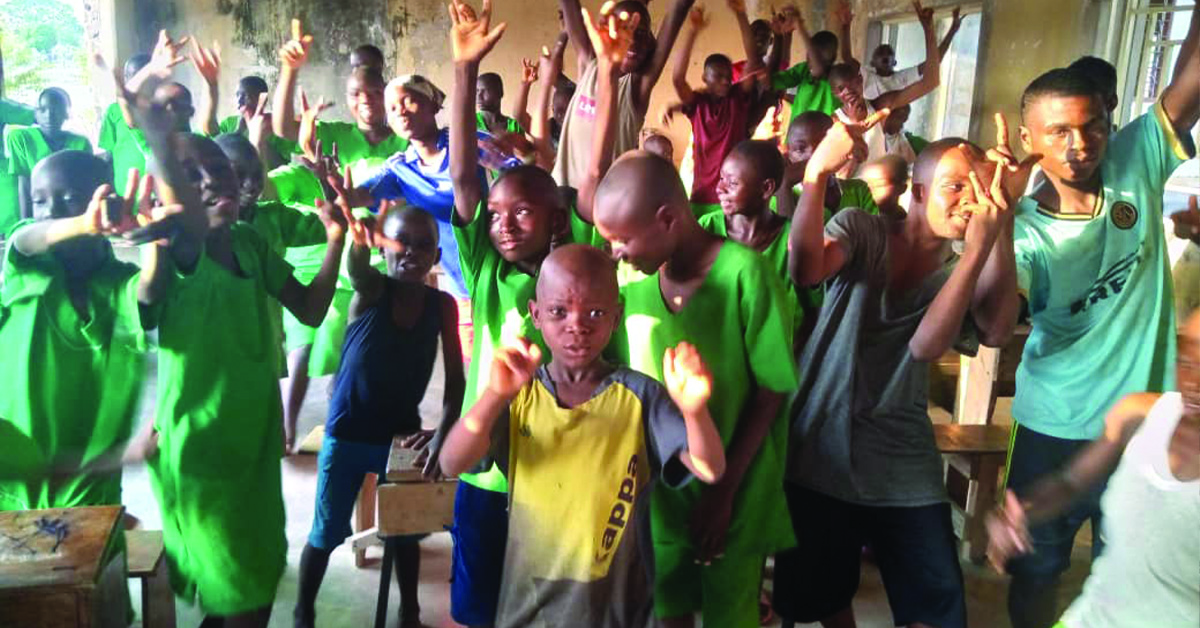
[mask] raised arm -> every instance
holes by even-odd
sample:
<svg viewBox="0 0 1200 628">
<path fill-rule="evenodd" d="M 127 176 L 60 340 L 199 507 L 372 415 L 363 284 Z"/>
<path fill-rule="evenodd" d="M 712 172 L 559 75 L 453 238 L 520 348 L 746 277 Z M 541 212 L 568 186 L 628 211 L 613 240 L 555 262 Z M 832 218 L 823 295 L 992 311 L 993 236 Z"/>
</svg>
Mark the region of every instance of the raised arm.
<svg viewBox="0 0 1200 628">
<path fill-rule="evenodd" d="M 289 277 L 277 297 L 280 303 L 298 320 L 308 326 L 318 327 L 324 319 L 334 295 L 344 247 L 347 225 L 340 208 L 323 199 L 314 199 L 320 215 L 325 226 L 328 245 L 320 269 L 312 281 L 306 286 L 300 283 L 294 276 Z"/>
<path fill-rule="evenodd" d="M 585 27 L 582 15 L 582 10 L 579 0 L 559 0 L 559 4 L 563 25 L 569 39 L 574 45 L 577 57 L 577 62 L 580 68 L 584 67 L 596 56 Z"/>
<path fill-rule="evenodd" d="M 1081 450 L 1060 472 L 1049 474 L 1030 487 L 1019 500 L 1011 490 L 1007 493 L 1004 506 L 995 508 L 986 518 L 989 539 L 988 556 L 994 567 L 1003 574 L 1008 558 L 1033 551 L 1028 528 L 1056 518 L 1111 474 L 1120 460 L 1129 442 L 1161 395 L 1160 393 L 1134 393 L 1123 398 L 1106 414 L 1104 435 Z"/>
<path fill-rule="evenodd" d="M 594 24 L 589 14 L 584 15 L 586 29 L 597 56 L 596 113 L 596 126 L 593 134 L 591 159 L 587 173 L 579 187 L 576 209 L 580 217 L 589 223 L 593 222 L 593 210 L 595 191 L 612 162 L 617 123 L 617 98 L 619 67 L 631 46 L 635 30 L 640 19 L 639 14 L 625 15 L 612 15 L 610 6 L 606 5 L 601 11 Z"/>
<path fill-rule="evenodd" d="M 550 130 L 549 120 L 553 91 L 561 71 L 567 40 L 566 32 L 562 31 L 556 40 L 553 50 L 543 46 L 539 62 L 539 78 L 534 99 L 534 112 L 529 130 L 534 143 L 539 167 L 550 171 L 556 158 Z"/>
<path fill-rule="evenodd" d="M 447 435 L 461 417 L 465 391 L 465 379 L 462 350 L 458 334 L 458 315 L 457 306 L 453 298 L 445 294 L 438 294 L 441 299 L 442 323 L 441 333 L 442 337 L 443 361 L 445 365 L 442 420 L 434 434 L 428 448 L 429 453 L 422 468 L 423 476 L 428 479 L 437 479 L 441 476 L 440 455 Z"/>
<path fill-rule="evenodd" d="M 733 13 L 740 33 L 746 61 L 742 73 L 743 79 L 738 85 L 742 90 L 753 92 L 760 81 L 756 79 L 750 80 L 746 79 L 763 68 L 763 59 L 757 52 L 754 37 L 747 14 L 745 0 L 728 0 L 727 4 Z"/>
<path fill-rule="evenodd" d="M 273 105 L 272 125 L 275 135 L 295 142 L 298 137 L 299 125 L 296 119 L 294 107 L 295 91 L 299 72 L 307 62 L 310 47 L 313 41 L 313 36 L 304 34 L 299 19 L 293 18 L 291 22 L 291 39 L 283 44 L 279 51 L 281 69 L 274 96 Z"/>
<path fill-rule="evenodd" d="M 692 51 L 699 32 L 706 28 L 709 22 L 709 17 L 702 6 L 697 6 L 690 11 L 688 21 L 692 28 L 685 28 L 679 46 L 672 54 L 673 61 L 672 84 L 682 106 L 691 105 L 694 100 L 694 93 L 687 81 L 687 73 Z"/>
<path fill-rule="evenodd" d="M 940 83 L 940 59 L 937 48 L 935 27 L 933 21 L 933 10 L 922 7 L 918 0 L 914 0 L 913 4 L 924 33 L 926 48 L 926 59 L 923 73 L 918 81 L 904 88 L 882 94 L 872 102 L 875 109 L 894 109 L 910 103 L 920 98 L 936 89 Z"/>
<path fill-rule="evenodd" d="M 531 382 L 541 359 L 541 353 L 537 346 L 524 339 L 518 339 L 518 345 L 498 348 L 490 370 L 489 385 L 472 407 L 450 430 L 442 447 L 440 462 L 443 473 L 448 476 L 459 475 L 472 467 L 487 454 L 491 445 L 491 436 L 497 420 L 502 416 L 513 399 L 524 386 Z"/>
<path fill-rule="evenodd" d="M 200 129 L 202 134 L 209 137 L 215 137 L 218 133 L 219 78 L 221 63 L 219 44 L 214 43 L 213 48 L 204 48 L 193 38 L 193 51 L 190 57 L 193 65 L 204 81 L 206 86 L 206 96 L 200 111 Z"/>
<path fill-rule="evenodd" d="M 792 17 L 794 30 L 806 52 L 814 50 L 814 47 L 808 26 L 801 13 L 797 11 Z M 809 73 L 813 76 L 825 76 L 829 69 L 829 66 L 824 64 L 820 54 L 807 54 L 807 60 Z"/>
<path fill-rule="evenodd" d="M 480 62 L 498 42 L 506 27 L 503 23 L 490 28 L 491 0 L 484 0 L 478 16 L 468 4 L 455 2 L 448 6 L 451 17 L 451 46 L 454 63 L 455 85 L 451 98 L 450 123 L 450 168 L 454 194 L 457 221 L 461 224 L 469 224 L 474 220 L 478 206 L 484 195 L 478 175 L 478 148 L 475 123 L 475 87 Z"/>
<path fill-rule="evenodd" d="M 522 79 L 513 106 L 512 116 L 527 134 L 531 127 L 531 119 L 528 109 L 529 97 L 532 86 L 538 81 L 538 64 L 530 59 L 522 58 Z"/>
<path fill-rule="evenodd" d="M 59 244 L 82 236 L 113 236 L 123 234 L 137 227 L 138 223 L 134 217 L 138 210 L 134 204 L 139 188 L 144 208 L 149 206 L 150 187 L 153 183 L 153 177 L 147 176 L 139 182 L 139 172 L 135 169 L 130 169 L 126 192 L 123 197 L 115 196 L 112 186 L 105 184 L 96 189 L 84 213 L 75 217 L 40 220 L 17 231 L 12 237 L 12 244 L 21 255 L 32 257 L 46 253 Z"/>
<path fill-rule="evenodd" d="M 1189 28 L 1179 52 L 1172 81 L 1165 90 L 1162 96 L 1163 109 L 1179 137 L 1188 137 L 1192 129 L 1200 118 L 1200 11 L 1193 11 Z"/>
<path fill-rule="evenodd" d="M 824 207 L 829 178 L 851 160 L 854 153 L 863 151 L 866 145 L 861 135 L 884 118 L 887 112 L 875 112 L 861 124 L 845 124 L 837 119 L 808 161 L 803 180 L 803 191 L 793 215 L 789 239 L 789 275 L 798 287 L 815 286 L 838 273 L 846 262 L 845 250 L 841 243 L 824 235 Z"/>
<path fill-rule="evenodd" d="M 370 257 L 372 249 L 378 247 L 383 236 L 379 228 L 391 207 L 391 201 L 385 200 L 380 202 L 377 220 L 374 216 L 362 219 L 357 218 L 344 198 L 339 196 L 335 202 L 347 221 L 347 231 L 350 238 L 350 247 L 346 254 L 347 273 L 356 297 L 356 302 L 352 308 L 351 317 L 356 318 L 358 314 L 376 303 L 383 293 L 386 279 L 380 271 L 371 266 Z"/>
<path fill-rule="evenodd" d="M 849 4 L 848 0 L 841 0 L 835 9 L 835 16 L 839 27 L 838 32 L 841 58 L 842 62 L 852 65 L 857 73 L 862 64 L 853 56 L 851 41 L 851 29 L 853 18 L 853 14 Z"/>
<path fill-rule="evenodd" d="M 668 348 L 664 353 L 663 361 L 664 385 L 684 418 L 687 435 L 687 450 L 680 455 L 680 460 L 699 480 L 712 485 L 724 476 L 726 465 L 725 453 L 721 437 L 714 424 L 707 404 L 711 396 L 712 386 L 712 376 L 695 347 L 685 342 L 673 348 Z"/>
<path fill-rule="evenodd" d="M 633 100 L 636 107 L 643 112 L 647 109 L 652 91 L 663 71 L 670 56 L 671 51 L 690 10 L 695 0 L 673 0 L 656 36 L 656 45 L 653 55 L 645 72 L 639 75 L 638 79 L 634 84 Z"/>
</svg>

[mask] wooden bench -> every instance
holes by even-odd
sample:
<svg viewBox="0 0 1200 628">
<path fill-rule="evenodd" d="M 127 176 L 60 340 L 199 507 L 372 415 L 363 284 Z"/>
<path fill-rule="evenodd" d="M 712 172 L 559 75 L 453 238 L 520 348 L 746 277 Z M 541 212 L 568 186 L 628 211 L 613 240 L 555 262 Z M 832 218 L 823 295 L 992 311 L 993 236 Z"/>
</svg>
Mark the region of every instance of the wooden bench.
<svg viewBox="0 0 1200 628">
<path fill-rule="evenodd" d="M 961 539 L 960 554 L 963 558 L 977 564 L 982 563 L 986 553 L 987 541 L 985 518 L 988 512 L 996 503 L 1001 470 L 1005 463 L 1009 441 L 1009 430 L 1008 426 L 937 424 L 934 428 L 937 445 L 945 460 L 945 482 L 952 503 L 956 535 Z"/>
<path fill-rule="evenodd" d="M 174 595 L 170 585 L 167 564 L 165 558 L 162 531 L 130 530 L 125 532 L 127 551 L 128 577 L 139 579 L 141 584 L 141 610 L 142 624 L 144 628 L 174 628 L 176 624 Z"/>
</svg>

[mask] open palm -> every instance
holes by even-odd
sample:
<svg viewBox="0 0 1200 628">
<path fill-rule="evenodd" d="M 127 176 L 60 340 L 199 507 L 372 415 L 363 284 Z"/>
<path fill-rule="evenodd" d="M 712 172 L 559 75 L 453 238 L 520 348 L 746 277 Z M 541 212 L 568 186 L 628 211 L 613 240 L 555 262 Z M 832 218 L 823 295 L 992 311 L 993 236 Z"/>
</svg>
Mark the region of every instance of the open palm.
<svg viewBox="0 0 1200 628">
<path fill-rule="evenodd" d="M 478 16 L 471 7 L 465 3 L 455 2 L 448 6 L 452 23 L 451 34 L 452 55 L 455 62 L 478 62 L 491 51 L 504 32 L 507 24 L 500 23 L 494 29 L 490 28 L 491 12 L 491 0 L 484 0 Z"/>
</svg>

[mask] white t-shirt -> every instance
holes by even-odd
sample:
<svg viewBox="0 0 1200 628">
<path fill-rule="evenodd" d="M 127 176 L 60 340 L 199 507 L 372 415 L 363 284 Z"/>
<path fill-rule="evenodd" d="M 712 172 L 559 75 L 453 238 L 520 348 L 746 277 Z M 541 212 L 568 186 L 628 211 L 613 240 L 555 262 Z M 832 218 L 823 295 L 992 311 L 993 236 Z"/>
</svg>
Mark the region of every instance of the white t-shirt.
<svg viewBox="0 0 1200 628">
<path fill-rule="evenodd" d="M 858 171 L 862 165 L 888 154 L 882 124 L 878 124 L 864 133 L 863 138 L 869 151 L 865 160 L 853 168 L 853 172 L 849 173 L 847 177 L 857 176 Z M 844 123 L 850 123 L 854 121 L 846 112 L 844 108 L 840 108 L 833 114 Z M 869 103 L 866 103 L 867 117 L 875 113 L 874 107 Z"/>
<path fill-rule="evenodd" d="M 902 89 L 920 80 L 921 76 L 918 65 L 895 71 L 890 75 L 885 77 L 878 74 L 873 67 L 864 64 L 861 68 L 865 98 L 872 100 L 887 92 Z"/>
</svg>

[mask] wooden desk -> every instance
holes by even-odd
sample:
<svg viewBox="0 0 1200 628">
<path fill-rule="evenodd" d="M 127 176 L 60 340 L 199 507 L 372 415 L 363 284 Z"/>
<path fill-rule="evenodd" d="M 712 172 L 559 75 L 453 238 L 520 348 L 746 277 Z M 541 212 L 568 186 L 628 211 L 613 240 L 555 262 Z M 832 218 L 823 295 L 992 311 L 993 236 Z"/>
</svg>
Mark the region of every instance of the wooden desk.
<svg viewBox="0 0 1200 628">
<path fill-rule="evenodd" d="M 960 356 L 960 366 L 954 410 L 954 423 L 977 425 L 990 425 L 997 397 L 1012 397 L 1015 393 L 1015 374 L 1031 329 L 1026 324 L 1016 328 L 1010 341 L 1002 348 L 980 346 L 975 357 Z"/>
<path fill-rule="evenodd" d="M 960 550 L 962 557 L 977 564 L 984 560 L 987 546 L 986 515 L 996 503 L 1000 472 L 1005 462 L 1009 442 L 1009 430 L 1008 426 L 938 424 L 933 426 L 938 448 L 945 458 L 945 481 L 952 504 L 956 533 L 961 540 Z"/>
<path fill-rule="evenodd" d="M 124 627 L 127 623 L 128 588 L 125 579 L 125 558 L 119 535 L 124 508 L 120 506 L 0 512 L 0 616 L 5 624 L 25 628 L 57 628 L 74 627 L 91 628 Z"/>
<path fill-rule="evenodd" d="M 376 535 L 383 539 L 384 555 L 380 570 L 380 583 L 375 624 L 376 628 L 385 628 L 390 581 L 395 551 L 396 537 L 426 534 L 445 531 L 452 525 L 454 502 L 458 480 L 425 481 L 420 470 L 412 466 L 419 452 L 401 447 L 402 436 L 393 440 L 384 480 L 376 488 Z"/>
</svg>

